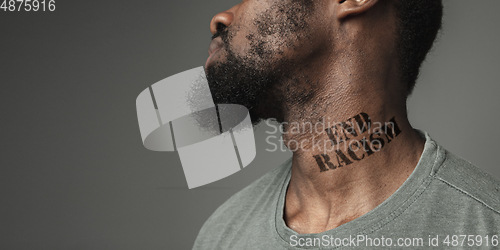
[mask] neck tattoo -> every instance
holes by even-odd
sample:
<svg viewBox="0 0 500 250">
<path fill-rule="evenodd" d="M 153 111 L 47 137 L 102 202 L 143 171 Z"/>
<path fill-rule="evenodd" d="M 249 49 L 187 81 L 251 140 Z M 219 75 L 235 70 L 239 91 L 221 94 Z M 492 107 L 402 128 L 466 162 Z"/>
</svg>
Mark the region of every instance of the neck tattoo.
<svg viewBox="0 0 500 250">
<path fill-rule="evenodd" d="M 361 113 L 351 118 L 326 129 L 325 131 L 331 143 L 331 147 L 322 154 L 313 156 L 319 168 L 320 172 L 325 172 L 349 165 L 353 163 L 361 161 L 374 154 L 380 151 L 402 133 L 394 116 L 390 121 L 383 124 L 379 122 L 372 122 L 370 116 L 365 113 Z"/>
</svg>

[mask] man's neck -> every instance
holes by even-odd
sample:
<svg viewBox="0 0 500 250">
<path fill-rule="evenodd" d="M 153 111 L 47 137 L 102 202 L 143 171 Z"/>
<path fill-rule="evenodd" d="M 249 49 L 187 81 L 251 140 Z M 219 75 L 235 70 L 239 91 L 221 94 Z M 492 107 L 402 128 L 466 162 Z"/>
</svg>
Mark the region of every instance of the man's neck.
<svg viewBox="0 0 500 250">
<path fill-rule="evenodd" d="M 365 214 L 379 205 L 389 197 L 400 187 L 413 171 L 417 164 L 423 149 L 424 141 L 410 125 L 404 112 L 391 114 L 379 111 L 384 107 L 368 107 L 366 112 L 361 111 L 352 113 L 344 118 L 325 118 L 320 122 L 312 125 L 317 127 L 309 130 L 309 123 L 288 125 L 287 134 L 283 135 L 285 145 L 289 146 L 294 153 L 292 164 L 292 175 L 286 195 L 284 218 L 289 227 L 299 233 L 319 233 L 332 229 L 357 218 Z"/>
<path fill-rule="evenodd" d="M 337 53 L 321 53 L 310 61 L 308 70 L 298 71 L 306 75 L 297 79 L 308 79 L 317 85 L 299 84 L 289 84 L 278 93 L 301 93 L 309 88 L 313 88 L 312 96 L 301 103 L 283 102 L 285 112 L 280 120 L 285 121 L 283 139 L 285 145 L 293 152 L 292 175 L 285 199 L 284 219 L 289 227 L 299 233 L 317 233 L 329 230 L 360 217 L 379 205 L 394 193 L 405 181 L 414 170 L 422 153 L 425 142 L 411 126 L 407 118 L 406 107 L 406 85 L 400 82 L 398 59 L 390 44 L 372 42 L 368 39 L 364 44 L 347 44 L 343 47 L 339 47 Z M 287 101 L 295 98 L 280 98 Z"/>
</svg>

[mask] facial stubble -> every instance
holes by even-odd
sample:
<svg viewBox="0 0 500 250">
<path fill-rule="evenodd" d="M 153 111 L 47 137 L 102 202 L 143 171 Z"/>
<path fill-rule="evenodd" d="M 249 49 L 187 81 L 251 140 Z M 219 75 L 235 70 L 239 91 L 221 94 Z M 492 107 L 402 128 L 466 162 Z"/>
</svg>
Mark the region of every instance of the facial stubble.
<svg viewBox="0 0 500 250">
<path fill-rule="evenodd" d="M 224 60 L 207 69 L 207 77 L 212 96 L 216 104 L 230 103 L 235 104 L 240 104 L 248 108 L 250 112 L 252 123 L 256 124 L 265 119 L 274 118 L 279 122 L 288 121 L 288 116 L 292 111 L 304 117 L 302 106 L 311 100 L 315 93 L 317 83 L 312 82 L 304 73 L 304 63 L 299 58 L 286 56 L 291 52 L 295 52 L 301 48 L 298 44 L 305 41 L 309 38 L 307 18 L 312 13 L 312 1 L 306 0 L 292 0 L 275 3 L 270 8 L 257 16 L 253 21 L 255 31 L 245 36 L 251 48 L 243 55 L 238 55 L 233 47 L 233 39 L 240 30 L 237 26 L 230 26 L 220 30 L 216 36 L 220 36 L 224 43 Z"/>
</svg>

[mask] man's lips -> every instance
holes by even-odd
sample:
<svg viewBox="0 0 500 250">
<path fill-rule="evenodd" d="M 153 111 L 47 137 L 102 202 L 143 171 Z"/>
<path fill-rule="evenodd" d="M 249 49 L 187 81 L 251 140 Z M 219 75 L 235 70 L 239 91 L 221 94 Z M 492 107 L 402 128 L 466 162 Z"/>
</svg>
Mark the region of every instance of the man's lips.
<svg viewBox="0 0 500 250">
<path fill-rule="evenodd" d="M 209 56 L 207 60 L 205 65 L 205 69 L 207 69 L 212 63 L 213 65 L 213 60 L 214 56 L 218 50 L 219 51 L 222 48 L 224 44 L 221 38 L 220 37 L 216 37 L 218 38 L 213 39 L 211 43 L 210 44 L 208 52 L 209 52 Z"/>
</svg>

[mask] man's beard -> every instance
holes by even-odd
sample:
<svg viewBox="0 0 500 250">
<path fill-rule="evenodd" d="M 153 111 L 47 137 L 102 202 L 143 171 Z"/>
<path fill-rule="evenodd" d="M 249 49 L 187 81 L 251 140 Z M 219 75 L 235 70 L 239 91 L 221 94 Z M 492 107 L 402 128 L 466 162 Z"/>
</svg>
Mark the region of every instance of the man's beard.
<svg viewBox="0 0 500 250">
<path fill-rule="evenodd" d="M 284 63 L 280 62 L 267 63 L 271 66 L 265 66 L 263 62 L 255 60 L 253 56 L 240 57 L 236 55 L 231 51 L 230 46 L 227 46 L 225 61 L 212 66 L 207 71 L 207 78 L 210 90 L 215 104 L 239 104 L 249 108 L 251 119 L 253 124 L 258 124 L 261 120 L 271 118 L 279 118 L 283 112 L 282 101 L 282 97 L 284 93 L 278 94 L 276 90 L 281 88 L 285 81 L 284 76 L 291 74 L 290 70 L 286 70 L 283 66 L 279 67 Z"/>
<path fill-rule="evenodd" d="M 292 111 L 302 117 L 304 104 L 310 101 L 316 89 L 316 85 L 303 75 L 305 70 L 304 62 L 297 58 L 285 58 L 283 49 L 290 51 L 297 49 L 293 43 L 307 37 L 307 24 L 304 20 L 309 16 L 314 6 L 312 0 L 293 0 L 275 4 L 258 19 L 254 21 L 258 31 L 247 36 L 250 47 L 249 51 L 243 56 L 236 54 L 231 45 L 238 28 L 227 27 L 216 32 L 212 39 L 220 36 L 224 44 L 224 54 L 223 62 L 219 62 L 207 69 L 207 80 L 215 104 L 239 104 L 249 108 L 252 123 L 256 124 L 265 119 L 274 118 L 280 123 L 288 120 L 287 114 Z M 272 45 L 273 41 L 265 40 L 273 35 L 280 46 L 276 47 Z"/>
</svg>

